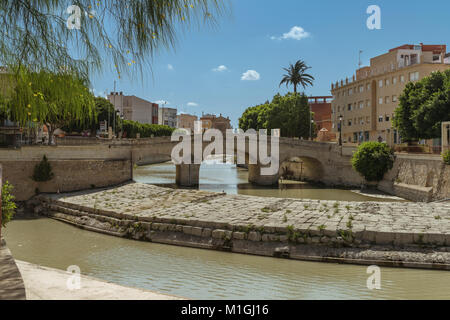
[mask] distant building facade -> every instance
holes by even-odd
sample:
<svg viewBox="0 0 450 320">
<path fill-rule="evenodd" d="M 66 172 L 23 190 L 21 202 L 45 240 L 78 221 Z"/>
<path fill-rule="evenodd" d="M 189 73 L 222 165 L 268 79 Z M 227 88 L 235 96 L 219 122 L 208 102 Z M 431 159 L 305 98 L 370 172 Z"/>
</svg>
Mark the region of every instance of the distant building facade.
<svg viewBox="0 0 450 320">
<path fill-rule="evenodd" d="M 159 108 L 159 117 L 158 115 L 159 122 L 157 122 L 161 125 L 166 125 L 176 129 L 177 125 L 177 109 L 164 107 L 163 108 Z"/>
<path fill-rule="evenodd" d="M 197 116 L 188 114 L 181 114 L 177 116 L 177 128 L 191 129 L 191 132 L 194 132 L 194 125 L 198 118 Z"/>
<path fill-rule="evenodd" d="M 332 131 L 333 122 L 332 119 L 332 113 L 331 111 L 332 105 L 331 101 L 333 97 L 331 96 L 312 96 L 308 98 L 311 111 L 314 113 L 314 123 L 316 124 L 317 136 L 317 140 L 322 141 L 330 141 L 335 140 L 336 136 Z"/>
<path fill-rule="evenodd" d="M 359 143 L 367 141 L 383 141 L 390 145 L 402 143 L 401 137 L 392 124 L 395 110 L 398 106 L 400 97 L 407 83 L 418 81 L 436 71 L 444 71 L 450 68 L 446 45 L 421 45 L 405 45 L 389 50 L 389 52 L 371 59 L 370 66 L 358 69 L 352 79 L 343 80 L 332 84 L 331 91 L 333 95 L 332 110 L 333 131 L 339 135 L 340 119 L 342 117 L 342 132 L 343 142 L 352 143 Z"/>
<path fill-rule="evenodd" d="M 207 114 L 203 114 L 200 120 L 202 123 L 202 128 L 206 130 L 211 129 L 215 129 L 220 130 L 225 136 L 227 128 L 228 129 L 232 129 L 231 122 L 229 118 L 230 117 L 224 118 L 221 113 L 219 117 L 215 116 L 217 115 Z"/>
<path fill-rule="evenodd" d="M 159 107 L 158 104 L 150 102 L 146 100 L 139 98 L 135 96 L 126 96 L 121 92 L 112 92 L 108 95 L 108 99 L 114 106 L 116 111 L 119 111 L 125 120 L 129 120 L 138 122 L 144 124 L 158 124 L 158 111 Z"/>
<path fill-rule="evenodd" d="M 331 96 L 314 96 L 312 97 L 308 97 L 309 103 L 311 110 L 314 114 L 314 121 L 317 127 L 318 132 L 319 131 L 324 128 L 331 132 L 333 126 L 331 109 L 332 105 L 331 101 L 333 97 Z"/>
</svg>

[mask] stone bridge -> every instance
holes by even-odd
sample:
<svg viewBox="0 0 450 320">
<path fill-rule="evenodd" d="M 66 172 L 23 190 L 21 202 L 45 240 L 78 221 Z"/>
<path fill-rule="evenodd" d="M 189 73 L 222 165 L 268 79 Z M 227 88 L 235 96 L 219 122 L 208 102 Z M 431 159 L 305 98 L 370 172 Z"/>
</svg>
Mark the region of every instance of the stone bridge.
<svg viewBox="0 0 450 320">
<path fill-rule="evenodd" d="M 4 179 L 9 181 L 14 187 L 13 193 L 18 201 L 26 201 L 38 193 L 50 193 L 67 192 L 118 185 L 133 179 L 133 168 L 135 164 L 140 165 L 159 163 L 171 160 L 171 152 L 178 142 L 172 142 L 169 136 L 147 139 L 105 140 L 85 138 L 81 139 L 69 138 L 58 139 L 58 146 L 26 146 L 16 149 L 0 149 L 0 163 L 3 167 Z M 248 164 L 250 182 L 262 185 L 276 184 L 280 177 L 286 176 L 286 168 L 290 168 L 299 173 L 302 179 L 320 182 L 330 186 L 360 186 L 364 180 L 352 169 L 350 160 L 355 148 L 349 147 L 341 147 L 332 143 L 313 142 L 294 139 L 280 138 L 278 163 L 280 170 L 275 174 L 268 176 L 261 175 L 262 166 L 257 164 Z M 415 201 L 430 201 L 450 198 L 450 166 L 444 164 L 440 156 L 420 155 L 406 155 L 398 154 L 393 168 L 378 185 L 379 190 Z M 200 165 L 177 165 L 177 181 L 180 185 L 191 186 L 198 184 Z M 44 155 L 50 160 L 54 174 L 53 180 L 46 182 L 37 182 L 32 179 L 34 169 Z M 248 143 L 245 144 L 246 161 L 249 162 Z M 210 143 L 206 142 L 202 144 L 202 150 Z M 235 152 L 239 151 L 236 144 Z"/>
<path fill-rule="evenodd" d="M 307 180 L 323 183 L 330 186 L 337 185 L 355 186 L 363 183 L 362 177 L 353 170 L 350 162 L 351 156 L 343 154 L 341 147 L 334 143 L 315 142 L 288 138 L 279 138 L 279 157 L 274 161 L 278 161 L 278 173 L 271 175 L 261 175 L 261 169 L 268 166 L 261 166 L 259 159 L 250 160 L 249 151 L 249 142 L 248 138 L 243 146 L 234 141 L 234 157 L 241 151 L 245 152 L 246 164 L 249 170 L 249 182 L 261 185 L 273 185 L 278 183 L 280 177 L 285 175 L 283 164 L 292 161 L 300 163 L 302 167 L 302 177 Z M 151 140 L 145 139 L 114 143 L 113 147 L 129 147 L 132 162 L 141 165 L 156 163 L 171 160 L 172 149 L 180 142 L 171 142 L 169 138 L 160 138 Z M 199 184 L 200 164 L 178 164 L 176 172 L 176 182 L 182 186 L 195 186 Z M 267 140 L 269 156 L 271 152 L 270 144 L 271 140 L 269 136 Z M 203 151 L 211 142 L 202 142 Z M 227 150 L 225 141 L 222 149 L 224 154 Z M 190 149 L 194 151 L 194 141 Z"/>
</svg>

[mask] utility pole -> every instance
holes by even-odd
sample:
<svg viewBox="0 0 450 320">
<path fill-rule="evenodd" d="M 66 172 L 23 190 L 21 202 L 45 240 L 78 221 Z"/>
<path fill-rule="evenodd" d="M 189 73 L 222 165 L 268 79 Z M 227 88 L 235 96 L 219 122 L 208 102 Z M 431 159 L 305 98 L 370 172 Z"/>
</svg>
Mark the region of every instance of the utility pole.
<svg viewBox="0 0 450 320">
<path fill-rule="evenodd" d="M 115 125 L 116 119 L 116 94 L 117 96 L 116 87 L 116 81 L 114 81 L 114 105 L 113 122 L 113 133 L 115 137 L 116 129 L 116 123 Z"/>
</svg>

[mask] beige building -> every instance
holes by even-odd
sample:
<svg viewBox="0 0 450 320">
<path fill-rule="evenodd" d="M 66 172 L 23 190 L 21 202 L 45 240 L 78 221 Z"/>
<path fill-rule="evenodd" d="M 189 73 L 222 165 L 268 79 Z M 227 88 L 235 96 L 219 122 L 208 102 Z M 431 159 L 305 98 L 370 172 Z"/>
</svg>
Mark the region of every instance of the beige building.
<svg viewBox="0 0 450 320">
<path fill-rule="evenodd" d="M 114 106 L 116 111 L 117 111 L 122 115 L 125 120 L 129 120 L 138 122 L 144 124 L 158 124 L 158 104 L 153 103 L 135 96 L 126 96 L 121 92 L 112 92 L 108 95 L 108 99 Z"/>
<path fill-rule="evenodd" d="M 191 132 L 194 132 L 195 125 L 195 121 L 199 120 L 198 119 L 198 117 L 194 115 L 186 114 L 181 114 L 177 116 L 177 128 L 191 129 Z"/>
<path fill-rule="evenodd" d="M 165 108 L 159 108 L 159 124 L 162 125 L 166 125 L 176 129 L 177 125 L 177 109 L 164 107 Z"/>
<path fill-rule="evenodd" d="M 421 45 L 405 45 L 389 50 L 389 52 L 371 59 L 370 66 L 358 69 L 352 79 L 341 80 L 332 85 L 331 91 L 333 96 L 332 109 L 332 129 L 339 138 L 340 117 L 342 117 L 342 139 L 344 143 L 358 143 L 366 141 L 383 141 L 391 145 L 401 143 L 401 138 L 392 125 L 392 120 L 394 116 L 394 111 L 398 106 L 399 98 L 408 82 L 420 80 L 435 71 L 443 71 L 450 68 L 446 52 L 446 45 Z"/>
</svg>

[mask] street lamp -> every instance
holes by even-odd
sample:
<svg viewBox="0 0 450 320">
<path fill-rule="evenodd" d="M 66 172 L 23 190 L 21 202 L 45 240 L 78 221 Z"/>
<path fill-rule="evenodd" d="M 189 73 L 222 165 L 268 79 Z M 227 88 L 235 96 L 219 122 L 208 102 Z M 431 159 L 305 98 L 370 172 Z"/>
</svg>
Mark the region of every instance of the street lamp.
<svg viewBox="0 0 450 320">
<path fill-rule="evenodd" d="M 341 114 L 339 117 L 339 129 L 338 127 L 339 131 L 339 146 L 342 146 L 342 125 L 343 117 Z"/>
<path fill-rule="evenodd" d="M 315 120 L 311 119 L 310 126 L 310 138 L 312 142 L 313 140 L 312 131 L 312 127 L 314 123 L 314 121 Z"/>
</svg>

